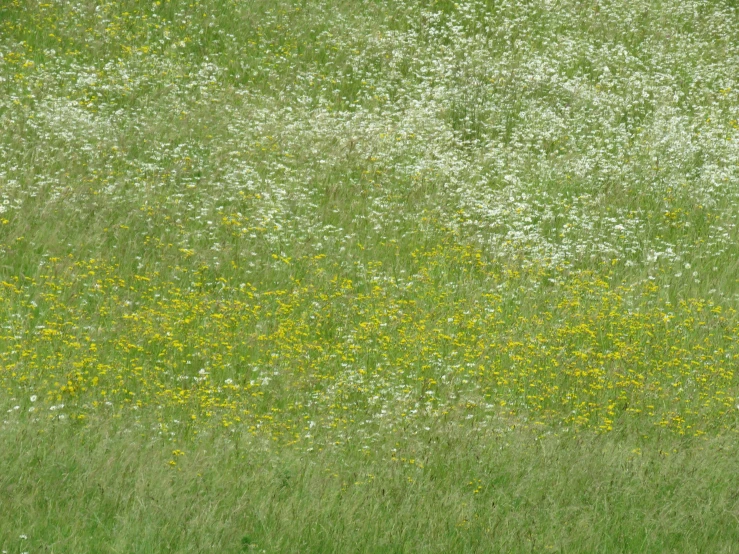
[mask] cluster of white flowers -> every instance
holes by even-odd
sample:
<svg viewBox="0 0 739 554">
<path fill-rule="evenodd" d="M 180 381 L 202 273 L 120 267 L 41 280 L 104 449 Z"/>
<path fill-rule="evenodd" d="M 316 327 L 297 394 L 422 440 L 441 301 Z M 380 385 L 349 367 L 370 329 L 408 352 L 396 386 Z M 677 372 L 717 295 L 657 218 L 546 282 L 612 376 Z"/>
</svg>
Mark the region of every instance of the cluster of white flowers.
<svg viewBox="0 0 739 554">
<path fill-rule="evenodd" d="M 416 182 L 420 207 L 434 210 L 444 223 L 497 256 L 521 255 L 534 264 L 591 263 L 616 259 L 633 263 L 654 263 L 643 252 L 673 252 L 676 263 L 687 257 L 721 258 L 736 231 L 732 216 L 738 206 L 734 184 L 739 176 L 739 144 L 736 121 L 738 58 L 728 45 L 734 33 L 730 8 L 675 1 L 661 7 L 659 28 L 640 23 L 648 6 L 642 2 L 600 6 L 596 13 L 574 15 L 575 5 L 547 12 L 546 1 L 524 8 L 515 2 L 488 3 L 471 0 L 437 11 L 423 3 L 401 2 L 384 28 L 363 32 L 379 21 L 372 9 L 352 19 L 339 15 L 332 28 L 316 33 L 310 48 L 340 54 L 341 63 L 303 63 L 285 47 L 266 44 L 255 63 L 235 80 L 223 58 L 185 54 L 139 55 L 99 62 L 52 55 L 28 77 L 25 91 L 35 100 L 30 104 L 14 93 L 0 99 L 3 127 L 37 139 L 31 167 L 17 142 L 0 143 L 0 210 L 19 209 L 39 193 L 76 217 L 87 217 L 97 204 L 65 176 L 73 169 L 88 174 L 91 186 L 106 195 L 108 210 L 115 203 L 134 209 L 149 205 L 169 213 L 173 222 L 189 222 L 176 238 L 182 248 L 212 248 L 216 261 L 224 241 L 223 218 L 231 220 L 255 244 L 296 244 L 318 236 L 326 248 L 340 248 L 353 228 L 382 237 L 403 227 L 416 207 L 406 199 Z M 708 241 L 698 254 L 693 247 L 697 224 L 695 212 L 667 221 L 657 216 L 698 203 L 712 216 Z M 348 221 L 339 213 L 324 210 L 327 195 L 366 197 L 365 209 Z M 162 45 L 176 47 L 174 22 L 153 12 Z M 279 38 L 280 14 L 274 10 L 260 24 Z M 235 36 L 220 29 L 218 41 L 237 52 L 242 47 Z M 317 5 L 306 21 L 325 28 L 325 7 Z M 279 82 L 282 88 L 257 95 L 255 84 Z M 97 12 L 101 25 L 111 24 L 107 6 Z M 153 85 L 164 100 L 147 104 Z M 18 46 L 5 41 L 0 48 L 5 57 Z M 196 29 L 212 29 L 212 23 L 192 21 Z M 276 262 L 255 259 L 253 269 Z M 84 13 L 82 7 L 73 4 L 69 15 Z M 135 142 L 120 143 L 122 131 Z M 223 99 L 234 92 L 238 101 Z"/>
</svg>

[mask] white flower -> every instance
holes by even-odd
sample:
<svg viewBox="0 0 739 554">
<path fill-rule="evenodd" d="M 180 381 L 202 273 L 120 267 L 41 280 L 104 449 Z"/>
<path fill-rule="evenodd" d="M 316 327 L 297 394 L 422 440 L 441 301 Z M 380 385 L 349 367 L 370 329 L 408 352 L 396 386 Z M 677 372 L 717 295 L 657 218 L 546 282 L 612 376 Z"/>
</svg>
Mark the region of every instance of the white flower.
<svg viewBox="0 0 739 554">
<path fill-rule="evenodd" d="M 32 402 L 36 402 L 37 399 L 37 395 L 33 395 L 30 397 L 30 401 Z"/>
</svg>

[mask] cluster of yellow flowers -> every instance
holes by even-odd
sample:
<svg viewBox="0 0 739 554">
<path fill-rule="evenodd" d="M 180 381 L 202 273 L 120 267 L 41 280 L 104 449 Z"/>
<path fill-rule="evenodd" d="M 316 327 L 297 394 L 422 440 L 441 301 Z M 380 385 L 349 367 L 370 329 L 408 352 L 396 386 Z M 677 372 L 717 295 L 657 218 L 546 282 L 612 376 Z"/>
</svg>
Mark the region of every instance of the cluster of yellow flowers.
<svg viewBox="0 0 739 554">
<path fill-rule="evenodd" d="M 671 304 L 652 281 L 615 289 L 592 271 L 561 271 L 562 280 L 538 293 L 510 290 L 505 293 L 491 291 L 544 277 L 542 272 L 525 275 L 487 261 L 473 247 L 448 243 L 412 253 L 417 263 L 415 274 L 404 279 L 391 277 L 381 261 L 367 263 L 362 280 L 353 280 L 320 256 L 301 259 L 307 274 L 286 288 L 272 290 L 230 280 L 204 265 L 189 270 L 173 267 L 169 279 L 158 273 L 123 275 L 117 264 L 100 260 L 50 260 L 45 272 L 36 279 L 13 278 L 0 283 L 0 310 L 6 323 L 0 336 L 0 382 L 5 394 L 16 399 L 37 395 L 48 408 L 61 404 L 78 415 L 96 409 L 160 409 L 164 427 L 177 418 L 225 426 L 245 424 L 254 432 L 295 443 L 331 429 L 334 437 L 358 425 L 421 425 L 459 411 L 484 419 L 493 415 L 550 428 L 610 432 L 617 424 L 666 427 L 681 433 L 697 434 L 734 423 L 734 368 L 739 355 L 734 311 L 705 300 L 687 299 Z M 459 274 L 449 281 L 449 270 Z"/>
</svg>

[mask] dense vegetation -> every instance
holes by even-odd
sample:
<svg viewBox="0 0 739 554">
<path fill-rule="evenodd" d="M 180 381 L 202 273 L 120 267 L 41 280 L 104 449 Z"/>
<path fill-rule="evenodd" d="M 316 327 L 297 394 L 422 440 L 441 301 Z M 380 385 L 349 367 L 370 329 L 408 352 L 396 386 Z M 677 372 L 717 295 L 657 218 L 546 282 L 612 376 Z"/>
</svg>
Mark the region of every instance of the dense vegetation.
<svg viewBox="0 0 739 554">
<path fill-rule="evenodd" d="M 0 548 L 4 552 L 687 552 L 733 552 L 739 542 L 737 479 L 739 320 L 739 13 L 733 2 L 692 0 L 586 1 L 255 0 L 67 1 L 8 0 L 0 5 L 0 475 Z"/>
</svg>

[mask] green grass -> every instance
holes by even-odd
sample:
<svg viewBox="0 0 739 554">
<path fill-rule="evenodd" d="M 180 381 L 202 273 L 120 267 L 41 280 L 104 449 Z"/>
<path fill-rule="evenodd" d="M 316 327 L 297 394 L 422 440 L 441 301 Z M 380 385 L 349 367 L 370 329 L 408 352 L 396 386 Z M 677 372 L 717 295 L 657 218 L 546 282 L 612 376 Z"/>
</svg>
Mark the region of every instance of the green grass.
<svg viewBox="0 0 739 554">
<path fill-rule="evenodd" d="M 730 3 L 641 0 L 637 2 L 423 2 L 411 0 L 285 2 L 200 0 L 46 2 L 13 0 L 0 5 L 0 423 L 0 550 L 7 552 L 731 552 L 736 550 L 739 323 L 737 261 L 739 202 L 739 68 L 737 11 Z"/>
<path fill-rule="evenodd" d="M 288 449 L 277 453 L 238 434 L 227 436 L 211 435 L 181 442 L 183 450 L 173 451 L 174 445 L 118 423 L 99 422 L 76 430 L 52 425 L 2 433 L 2 462 L 9 469 L 0 480 L 5 505 L 14 507 L 3 519 L 4 548 L 10 550 L 66 552 L 201 552 L 205 551 L 368 552 L 733 552 L 737 538 L 736 442 L 718 439 L 677 441 L 666 437 L 541 437 L 518 431 L 483 435 L 479 428 L 442 423 L 422 436 L 390 436 L 370 452 L 351 445 L 309 454 Z"/>
</svg>

